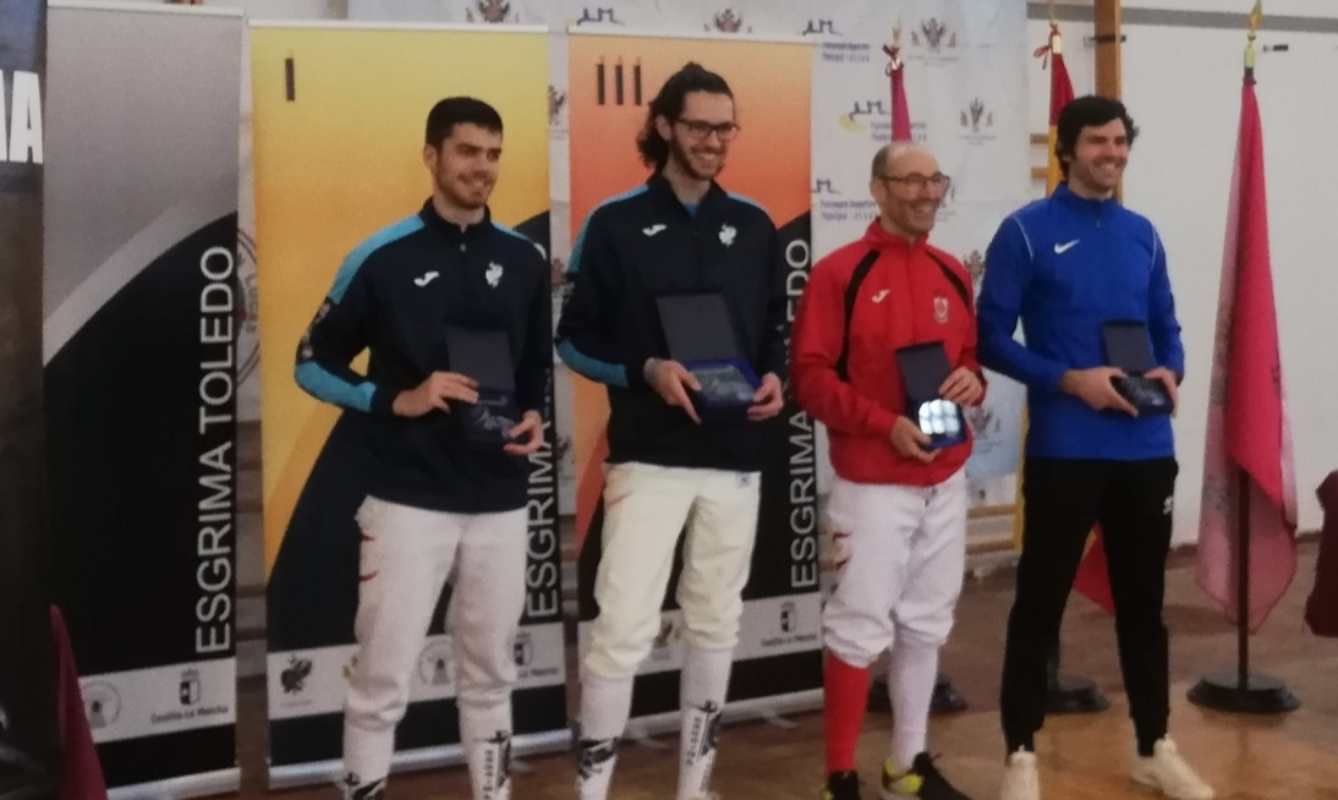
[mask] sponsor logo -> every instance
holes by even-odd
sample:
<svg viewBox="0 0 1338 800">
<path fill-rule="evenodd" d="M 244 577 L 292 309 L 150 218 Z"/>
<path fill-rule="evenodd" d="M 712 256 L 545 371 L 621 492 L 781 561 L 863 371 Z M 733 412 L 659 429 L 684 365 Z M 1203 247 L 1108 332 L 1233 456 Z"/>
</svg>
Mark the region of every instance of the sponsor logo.
<svg viewBox="0 0 1338 800">
<path fill-rule="evenodd" d="M 430 687 L 449 687 L 454 685 L 453 650 L 451 639 L 429 643 L 420 654 L 418 662 L 418 676 L 422 685 Z"/>
<path fill-rule="evenodd" d="M 843 129 L 852 132 L 864 132 L 870 129 L 870 124 L 864 120 L 865 117 L 882 119 L 886 118 L 884 125 L 890 130 L 891 115 L 886 102 L 881 99 L 876 100 L 855 100 L 850 111 L 838 117 L 838 122 Z"/>
<path fill-rule="evenodd" d="M 313 660 L 290 655 L 287 666 L 280 672 L 280 681 L 284 694 L 299 694 L 305 690 L 305 684 L 313 668 Z"/>
<path fill-rule="evenodd" d="M 949 319 L 949 302 L 947 297 L 942 295 L 936 295 L 933 300 L 933 308 L 935 321 L 941 324 L 946 324 Z"/>
<path fill-rule="evenodd" d="M 971 253 L 962 258 L 962 262 L 972 280 L 973 286 L 978 288 L 983 278 L 986 266 L 984 257 L 979 250 L 973 250 Z"/>
<path fill-rule="evenodd" d="M 830 178 L 821 178 L 815 180 L 811 193 L 817 195 L 840 195 L 841 193 L 834 185 Z"/>
<path fill-rule="evenodd" d="M 891 290 L 885 289 L 879 291 L 871 298 L 873 303 L 878 304 L 882 303 Z"/>
<path fill-rule="evenodd" d="M 726 247 L 730 247 L 734 243 L 737 233 L 737 229 L 726 223 L 722 225 L 719 234 L 719 239 Z"/>
<path fill-rule="evenodd" d="M 413 279 L 413 283 L 417 286 L 421 288 L 425 287 L 437 278 L 438 278 L 440 273 L 437 271 L 429 271 L 421 276 Z"/>
<path fill-rule="evenodd" d="M 743 16 L 731 8 L 727 7 L 713 16 L 711 23 L 705 26 L 704 30 L 724 33 L 752 33 L 751 26 L 745 28 Z"/>
<path fill-rule="evenodd" d="M 122 703 L 120 695 L 112 685 L 104 681 L 96 681 L 84 684 L 81 688 L 86 715 L 91 728 L 96 730 L 115 724 L 121 712 Z"/>
<path fill-rule="evenodd" d="M 608 24 L 621 25 L 626 24 L 617 18 L 615 7 L 597 7 L 583 6 L 581 16 L 576 20 L 575 25 L 592 24 Z"/>
<path fill-rule="evenodd" d="M 782 604 L 779 616 L 779 626 L 782 633 L 790 633 L 794 631 L 797 625 L 797 609 L 795 603 L 791 601 L 787 601 Z"/>
<path fill-rule="evenodd" d="M 967 108 L 960 113 L 960 121 L 961 127 L 970 129 L 972 133 L 979 133 L 982 127 L 991 129 L 994 125 L 994 113 L 988 110 L 984 102 L 978 97 L 973 99 Z"/>
<path fill-rule="evenodd" d="M 642 233 L 647 237 L 652 237 L 667 229 L 667 225 L 658 223 L 642 229 Z"/>
<path fill-rule="evenodd" d="M 1080 239 L 1075 239 L 1064 243 L 1055 243 L 1053 247 L 1055 255 L 1062 255 L 1079 243 Z"/>
<path fill-rule="evenodd" d="M 534 646 L 532 638 L 528 632 L 523 631 L 518 634 L 513 644 L 513 659 L 516 666 L 522 668 L 529 666 L 533 662 L 534 652 Z"/>
<path fill-rule="evenodd" d="M 548 104 L 550 125 L 557 126 L 560 122 L 562 111 L 566 106 L 568 98 L 567 93 L 559 90 L 554 86 L 548 85 Z"/>
<path fill-rule="evenodd" d="M 195 705 L 199 702 L 201 694 L 200 676 L 198 671 L 194 669 L 187 669 L 181 673 L 178 685 L 178 698 L 181 705 L 187 707 Z"/>
<path fill-rule="evenodd" d="M 502 265 L 495 262 L 490 262 L 485 273 L 485 279 L 488 285 L 492 288 L 498 288 L 504 272 Z"/>
<path fill-rule="evenodd" d="M 912 29 L 911 34 L 912 44 L 917 47 L 923 44 L 932 53 L 938 53 L 945 49 L 955 49 L 958 45 L 958 38 L 956 33 L 951 31 L 945 23 L 933 17 L 921 22 L 918 30 Z"/>
<path fill-rule="evenodd" d="M 507 0 L 476 0 L 473 9 L 466 9 L 466 17 L 469 22 L 483 22 L 495 24 L 506 22 L 516 22 L 519 18 L 511 14 L 511 3 Z"/>
<path fill-rule="evenodd" d="M 844 36 L 836 30 L 833 19 L 827 18 L 810 18 L 807 22 L 806 26 L 800 35 L 804 36 L 817 35 Z"/>
</svg>

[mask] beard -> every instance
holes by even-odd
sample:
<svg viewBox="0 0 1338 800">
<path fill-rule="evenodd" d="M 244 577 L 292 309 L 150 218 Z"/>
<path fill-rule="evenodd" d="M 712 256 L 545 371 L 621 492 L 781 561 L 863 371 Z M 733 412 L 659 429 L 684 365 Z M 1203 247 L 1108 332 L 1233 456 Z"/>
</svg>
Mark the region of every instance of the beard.
<svg viewBox="0 0 1338 800">
<path fill-rule="evenodd" d="M 705 181 L 710 181 L 722 171 L 724 165 L 723 148 L 717 149 L 717 166 L 715 170 L 708 173 L 696 169 L 693 165 L 690 150 L 677 136 L 672 136 L 667 142 L 670 153 L 670 158 L 676 162 L 684 173 L 696 180 Z"/>
<path fill-rule="evenodd" d="M 473 189 L 467 184 L 471 179 L 480 176 L 459 175 L 454 178 L 443 170 L 439 172 L 436 177 L 437 187 L 452 204 L 460 208 L 472 211 L 484 207 L 491 193 L 492 185 L 487 183 L 487 178 L 483 177 L 484 187 L 481 192 Z"/>
</svg>

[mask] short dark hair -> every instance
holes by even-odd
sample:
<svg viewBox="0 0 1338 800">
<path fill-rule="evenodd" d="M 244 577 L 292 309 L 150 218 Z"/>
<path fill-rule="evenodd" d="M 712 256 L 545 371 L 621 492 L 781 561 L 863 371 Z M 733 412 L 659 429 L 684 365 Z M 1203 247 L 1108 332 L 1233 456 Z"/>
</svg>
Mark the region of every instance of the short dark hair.
<svg viewBox="0 0 1338 800">
<path fill-rule="evenodd" d="M 658 93 L 649 103 L 646 121 L 637 138 L 637 147 L 644 163 L 658 171 L 662 170 L 667 163 L 669 155 L 669 145 L 658 133 L 655 122 L 657 117 L 662 116 L 671 122 L 676 121 L 682 113 L 686 95 L 691 92 L 701 91 L 734 97 L 729 85 L 722 76 L 706 69 L 696 62 L 689 62 L 665 82 Z"/>
<path fill-rule="evenodd" d="M 428 114 L 425 135 L 425 143 L 435 148 L 440 148 L 443 141 L 450 136 L 456 124 L 465 123 L 473 124 L 493 132 L 500 133 L 504 130 L 502 120 L 496 109 L 484 101 L 469 96 L 455 96 L 443 99 L 436 103 Z"/>
<path fill-rule="evenodd" d="M 1119 118 L 1123 121 L 1127 134 L 1128 144 L 1132 146 L 1139 130 L 1121 101 L 1094 95 L 1087 95 L 1072 100 L 1061 109 L 1056 127 L 1055 155 L 1060 164 L 1063 175 L 1068 178 L 1069 166 L 1064 156 L 1073 157 L 1081 131 L 1085 127 L 1099 127 Z"/>
</svg>

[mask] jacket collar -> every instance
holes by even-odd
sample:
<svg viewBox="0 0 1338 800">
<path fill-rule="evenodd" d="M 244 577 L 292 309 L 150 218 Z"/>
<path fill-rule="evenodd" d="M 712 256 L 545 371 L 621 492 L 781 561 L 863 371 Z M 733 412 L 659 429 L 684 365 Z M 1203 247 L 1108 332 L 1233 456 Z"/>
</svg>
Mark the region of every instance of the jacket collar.
<svg viewBox="0 0 1338 800">
<path fill-rule="evenodd" d="M 889 233 L 881 224 L 879 219 L 875 218 L 866 229 L 861 241 L 872 248 L 885 252 L 898 252 L 908 254 L 915 252 L 921 252 L 927 247 L 927 236 L 918 238 L 913 242 L 901 236 Z"/>
<path fill-rule="evenodd" d="M 463 227 L 441 217 L 433 204 L 432 198 L 428 197 L 418 215 L 425 226 L 438 232 L 452 242 L 461 241 L 471 241 L 479 238 L 493 227 L 489 208 L 485 205 L 483 218 L 479 222 Z"/>
<path fill-rule="evenodd" d="M 676 208 L 680 213 L 687 214 L 687 210 L 675 193 L 671 184 L 661 171 L 657 171 L 647 180 L 647 187 L 650 195 L 658 205 L 664 208 Z M 713 180 L 708 190 L 698 205 L 696 214 L 696 218 L 701 218 L 704 211 L 708 212 L 719 206 L 727 197 L 727 193 Z"/>
</svg>

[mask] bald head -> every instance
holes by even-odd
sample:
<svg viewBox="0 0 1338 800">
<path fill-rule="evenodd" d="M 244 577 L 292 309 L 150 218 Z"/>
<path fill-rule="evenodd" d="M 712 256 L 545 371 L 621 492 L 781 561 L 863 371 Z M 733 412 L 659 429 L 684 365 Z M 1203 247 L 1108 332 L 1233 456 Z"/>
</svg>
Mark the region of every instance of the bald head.
<svg viewBox="0 0 1338 800">
<path fill-rule="evenodd" d="M 899 174 L 903 172 L 920 171 L 927 175 L 932 174 L 938 170 L 937 160 L 929 150 L 923 146 L 912 142 L 898 141 L 882 146 L 874 155 L 871 166 L 871 180 L 881 176 Z M 916 164 L 926 164 L 930 166 L 926 172 L 908 165 L 908 160 Z"/>
</svg>

